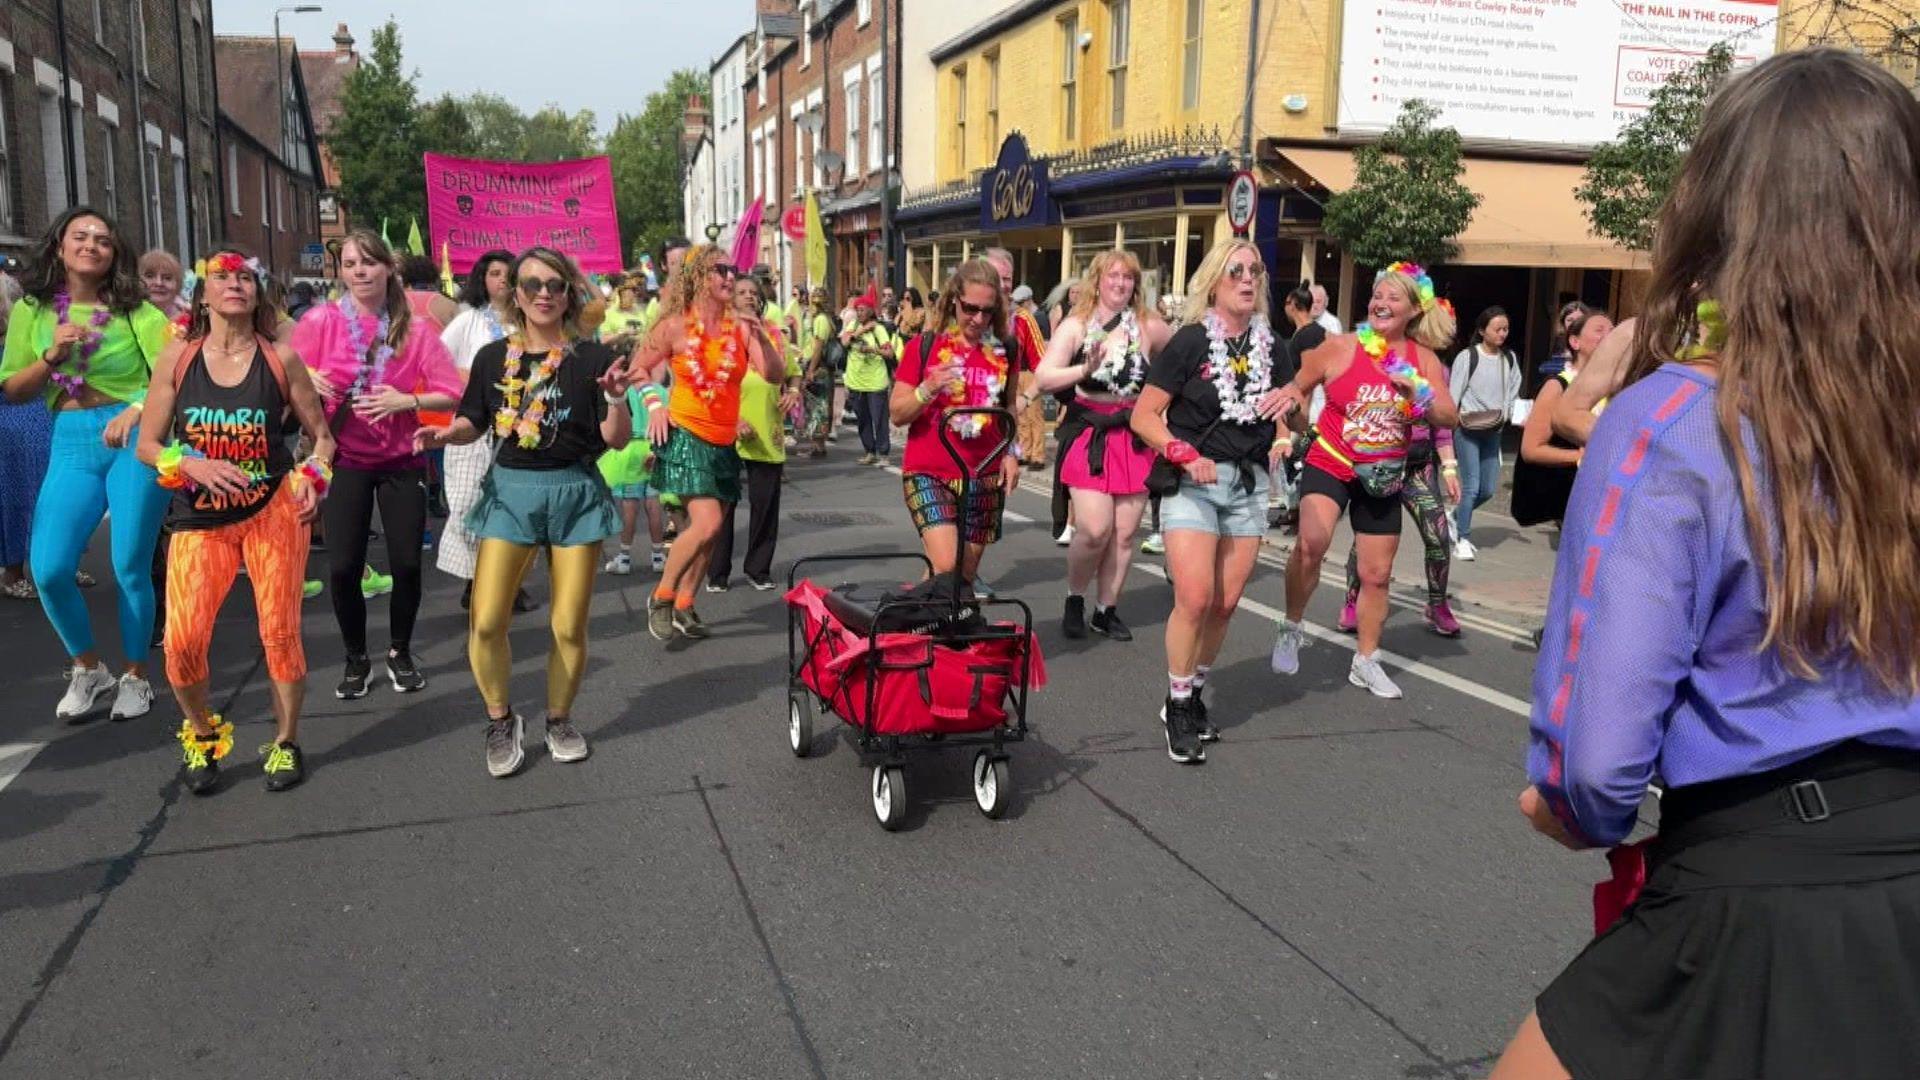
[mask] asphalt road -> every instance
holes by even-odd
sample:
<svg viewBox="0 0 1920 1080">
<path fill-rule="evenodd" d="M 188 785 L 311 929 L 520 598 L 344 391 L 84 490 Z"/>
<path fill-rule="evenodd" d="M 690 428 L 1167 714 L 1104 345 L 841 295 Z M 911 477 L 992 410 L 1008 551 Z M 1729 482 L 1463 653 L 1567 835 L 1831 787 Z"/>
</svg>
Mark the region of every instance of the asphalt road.
<svg viewBox="0 0 1920 1080">
<path fill-rule="evenodd" d="M 575 716 L 596 751 L 583 765 L 557 765 L 538 750 L 515 779 L 489 778 L 455 586 L 432 569 L 415 649 L 432 685 L 404 699 L 382 685 L 357 703 L 332 699 L 341 651 L 324 598 L 306 608 L 313 689 L 304 737 L 311 777 L 289 794 L 265 793 L 253 749 L 271 736 L 246 589 L 230 600 L 219 631 L 215 686 L 241 733 L 221 792 L 195 799 L 177 785 L 171 699 L 135 723 L 52 724 L 62 659 L 36 605 L 0 605 L 8 708 L 0 768 L 0 1077 L 1104 1077 L 1443 1078 L 1483 1076 L 1538 991 L 1587 938 L 1589 888 L 1605 866 L 1536 838 L 1517 814 L 1531 661 L 1519 617 L 1443 642 L 1397 606 L 1385 639 L 1407 698 L 1384 703 L 1346 685 L 1347 640 L 1327 632 L 1288 681 L 1266 670 L 1281 574 L 1261 568 L 1214 677 L 1212 708 L 1226 735 L 1200 768 L 1168 761 L 1154 720 L 1165 682 L 1160 633 L 1171 598 L 1157 559 L 1143 558 L 1122 604 L 1139 640 L 1063 642 L 1056 630 L 1065 563 L 1042 524 L 1015 522 L 985 568 L 997 587 L 1036 606 L 1052 682 L 1032 700 L 1033 740 L 1013 749 L 1011 811 L 996 823 L 976 811 L 962 753 L 922 753 L 907 773 L 913 806 L 902 833 L 880 830 L 852 747 L 836 732 L 800 761 L 785 746 L 784 608 L 775 592 L 701 597 L 714 640 L 667 649 L 643 632 L 649 574 L 601 579 L 592 624 L 592 664 Z M 791 467 L 780 557 L 913 547 L 896 476 L 852 465 L 847 452 Z M 516 626 L 516 691 L 536 731 L 547 629 L 539 613 Z M 1331 627 L 1338 596 L 1323 588 L 1309 618 Z M 1018 515 L 1045 519 L 1045 500 L 1029 492 L 1011 502 Z M 93 594 L 97 625 L 111 635 L 109 589 Z"/>
</svg>

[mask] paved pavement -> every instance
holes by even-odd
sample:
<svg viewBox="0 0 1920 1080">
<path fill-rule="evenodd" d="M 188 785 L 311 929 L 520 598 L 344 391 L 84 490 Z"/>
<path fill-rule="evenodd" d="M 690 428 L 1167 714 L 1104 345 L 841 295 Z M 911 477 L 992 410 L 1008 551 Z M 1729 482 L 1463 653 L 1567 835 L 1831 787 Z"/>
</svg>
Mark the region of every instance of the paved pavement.
<svg viewBox="0 0 1920 1080">
<path fill-rule="evenodd" d="M 852 749 L 837 733 L 800 761 L 784 745 L 784 611 L 776 595 L 744 589 L 701 599 L 714 640 L 665 649 L 643 633 L 649 575 L 600 582 L 590 671 L 575 717 L 595 744 L 590 762 L 562 767 L 536 751 L 522 776 L 497 782 L 483 772 L 479 705 L 466 668 L 457 588 L 432 571 L 416 649 L 432 685 L 416 697 L 331 698 L 341 654 L 324 599 L 307 606 L 314 688 L 304 741 L 312 775 L 295 793 L 265 794 L 251 750 L 269 738 L 266 692 L 244 587 L 225 610 L 214 677 L 241 732 L 224 788 L 197 800 L 175 783 L 171 703 L 136 723 L 52 726 L 60 658 L 35 606 L 0 605 L 9 709 L 0 754 L 0 1077 L 1091 1077 L 1458 1078 L 1482 1076 L 1537 992 L 1586 938 L 1588 889 L 1605 867 L 1534 837 L 1517 814 L 1532 654 L 1519 646 L 1545 588 L 1547 545 L 1492 518 L 1477 527 L 1485 557 L 1454 569 L 1469 636 L 1443 642 L 1397 605 L 1385 638 L 1408 698 L 1383 703 L 1346 686 L 1347 638 L 1322 630 L 1292 681 L 1266 671 L 1281 574 L 1261 568 L 1215 675 L 1214 710 L 1226 733 L 1202 768 L 1169 763 L 1153 721 L 1164 683 L 1160 632 L 1171 597 L 1156 559 L 1142 559 L 1122 607 L 1141 635 L 1132 645 L 1058 638 L 1064 558 L 1046 534 L 1044 498 L 1025 492 L 987 574 L 1040 615 L 1052 682 L 1032 703 L 1037 738 L 1013 750 L 1013 806 L 999 823 L 977 813 L 960 753 L 920 755 L 908 773 L 914 805 L 903 833 L 879 830 Z M 852 465 L 845 442 L 832 459 L 792 466 L 780 556 L 912 547 L 896 477 Z M 546 627 L 535 613 L 515 629 L 517 692 L 537 714 Z M 1323 588 L 1309 618 L 1331 627 L 1338 594 Z M 92 595 L 99 627 L 111 626 L 108 589 Z"/>
</svg>

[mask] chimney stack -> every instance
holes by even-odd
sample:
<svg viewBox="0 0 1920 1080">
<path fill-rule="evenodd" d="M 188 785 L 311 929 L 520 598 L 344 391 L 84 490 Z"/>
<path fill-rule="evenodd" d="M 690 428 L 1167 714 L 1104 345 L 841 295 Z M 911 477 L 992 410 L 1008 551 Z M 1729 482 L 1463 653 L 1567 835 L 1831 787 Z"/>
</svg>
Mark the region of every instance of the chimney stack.
<svg viewBox="0 0 1920 1080">
<path fill-rule="evenodd" d="M 342 22 L 337 24 L 337 28 L 332 40 L 335 46 L 336 59 L 342 61 L 350 59 L 354 54 L 355 40 L 351 34 L 346 23 Z"/>
</svg>

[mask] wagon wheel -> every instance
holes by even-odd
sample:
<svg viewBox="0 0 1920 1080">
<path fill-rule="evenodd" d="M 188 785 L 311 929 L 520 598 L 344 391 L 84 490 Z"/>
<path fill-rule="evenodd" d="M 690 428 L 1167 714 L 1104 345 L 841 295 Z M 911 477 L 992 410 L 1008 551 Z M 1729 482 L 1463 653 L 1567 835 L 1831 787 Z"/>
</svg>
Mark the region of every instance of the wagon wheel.
<svg viewBox="0 0 1920 1080">
<path fill-rule="evenodd" d="M 977 807 L 989 819 L 998 820 L 1004 815 L 1010 800 L 1011 789 L 1007 759 L 993 757 L 989 751 L 981 750 L 975 756 L 972 769 L 973 790 Z"/>
<path fill-rule="evenodd" d="M 814 707 L 811 694 L 804 690 L 794 690 L 789 693 L 788 739 L 789 747 L 794 756 L 805 759 L 811 753 L 814 735 Z"/>
<path fill-rule="evenodd" d="M 907 790 L 902 767 L 883 765 L 875 765 L 872 771 L 871 790 L 873 810 L 882 828 L 888 831 L 897 831 L 905 821 L 907 802 Z"/>
</svg>

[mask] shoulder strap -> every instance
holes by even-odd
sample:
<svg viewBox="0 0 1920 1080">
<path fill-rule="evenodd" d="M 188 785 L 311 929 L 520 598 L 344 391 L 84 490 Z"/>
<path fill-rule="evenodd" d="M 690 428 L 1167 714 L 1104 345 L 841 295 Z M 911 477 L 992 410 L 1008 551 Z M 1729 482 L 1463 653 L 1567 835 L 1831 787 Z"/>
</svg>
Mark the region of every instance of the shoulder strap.
<svg viewBox="0 0 1920 1080">
<path fill-rule="evenodd" d="M 285 368 L 277 352 L 277 348 L 274 343 L 263 335 L 256 335 L 257 348 L 269 367 L 282 395 L 283 403 L 291 407 L 291 399 L 288 379 Z"/>
<path fill-rule="evenodd" d="M 176 394 L 183 384 L 188 370 L 194 361 L 201 358 L 205 338 L 198 338 L 187 342 L 180 359 L 173 369 L 173 387 Z"/>
<path fill-rule="evenodd" d="M 1469 359 L 1467 384 L 1469 388 L 1477 368 L 1480 351 L 1478 344 L 1468 346 Z M 1503 367 L 1502 376 L 1504 383 L 1505 372 Z"/>
<path fill-rule="evenodd" d="M 931 331 L 923 331 L 920 337 L 920 359 L 923 375 L 926 365 L 932 358 L 936 337 Z"/>
</svg>

